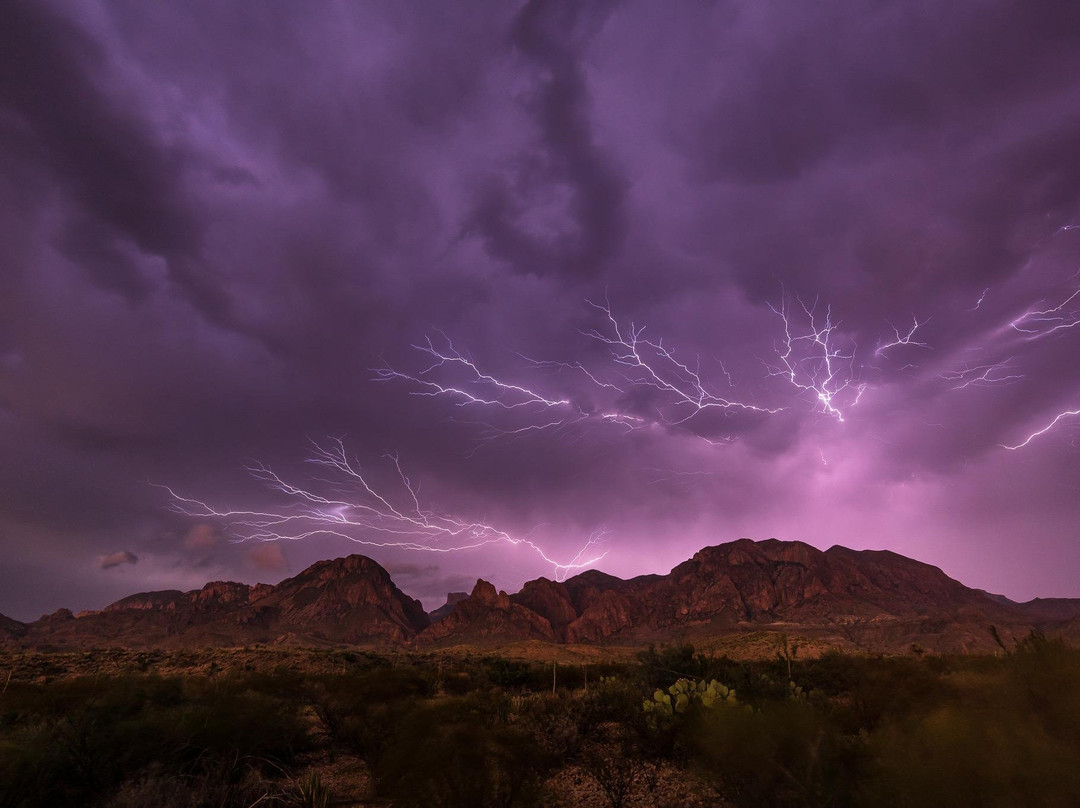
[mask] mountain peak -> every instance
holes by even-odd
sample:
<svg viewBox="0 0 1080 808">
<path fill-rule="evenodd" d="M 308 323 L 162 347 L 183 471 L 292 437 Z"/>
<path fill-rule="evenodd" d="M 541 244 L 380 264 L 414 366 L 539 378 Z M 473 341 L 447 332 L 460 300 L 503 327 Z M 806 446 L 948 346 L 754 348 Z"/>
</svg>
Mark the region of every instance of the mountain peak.
<svg viewBox="0 0 1080 808">
<path fill-rule="evenodd" d="M 472 591 L 469 596 L 470 599 L 490 605 L 494 605 L 498 598 L 498 594 L 493 584 L 482 579 L 478 579 Z"/>
<path fill-rule="evenodd" d="M 214 581 L 193 592 L 168 591 L 143 593 L 122 599 L 100 611 L 74 620 L 65 609 L 31 623 L 25 633 L 31 645 L 36 637 L 52 645 L 79 647 L 112 646 L 136 647 L 241 645 L 284 641 L 308 644 L 339 643 L 384 645 L 407 642 L 429 623 L 420 603 L 401 592 L 378 562 L 359 554 L 315 563 L 302 572 L 275 585 Z"/>
<path fill-rule="evenodd" d="M 759 541 L 742 538 L 734 541 L 706 547 L 696 553 L 690 561 L 701 563 L 745 563 L 767 561 L 809 564 L 822 555 L 822 551 L 802 541 L 789 541 L 772 538 Z"/>
</svg>

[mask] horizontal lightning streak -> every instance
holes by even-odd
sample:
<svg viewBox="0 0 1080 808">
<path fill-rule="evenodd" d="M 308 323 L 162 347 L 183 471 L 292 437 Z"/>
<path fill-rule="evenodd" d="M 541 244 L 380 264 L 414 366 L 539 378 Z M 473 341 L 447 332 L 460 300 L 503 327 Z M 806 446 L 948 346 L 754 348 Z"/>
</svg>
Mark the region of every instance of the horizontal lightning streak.
<svg viewBox="0 0 1080 808">
<path fill-rule="evenodd" d="M 1010 385 L 1027 377 L 1023 375 L 1004 372 L 1010 370 L 1012 358 L 993 364 L 975 366 L 939 374 L 939 377 L 946 381 L 956 382 L 952 389 L 957 390 L 973 386 L 988 387 Z"/>
<path fill-rule="evenodd" d="M 1029 309 L 1010 323 L 1010 327 L 1024 335 L 1027 340 L 1035 340 L 1060 331 L 1080 326 L 1080 287 L 1056 306 L 1043 310 Z"/>
<path fill-rule="evenodd" d="M 1044 427 L 1032 433 L 1023 441 L 1016 445 L 1012 445 L 998 444 L 1003 448 L 1010 450 L 1017 450 L 1026 446 L 1036 438 L 1041 436 L 1052 430 L 1058 423 L 1064 419 L 1072 417 L 1080 416 L 1080 410 L 1068 410 L 1060 413 L 1048 424 Z"/>
<path fill-rule="evenodd" d="M 699 362 L 689 363 L 678 358 L 663 341 L 644 338 L 645 327 L 620 325 L 609 306 L 586 301 L 589 306 L 604 313 L 606 326 L 581 333 L 607 347 L 612 368 L 590 368 L 581 363 L 537 359 L 517 354 L 530 368 L 555 374 L 566 372 L 580 375 L 600 398 L 595 404 L 576 404 L 568 397 L 548 397 L 532 387 L 510 383 L 482 369 L 443 333 L 438 344 L 429 336 L 413 347 L 431 360 L 424 368 L 412 374 L 388 366 L 372 369 L 376 381 L 400 381 L 412 386 L 411 395 L 450 398 L 458 406 L 480 407 L 513 412 L 519 424 L 506 426 L 480 421 L 486 430 L 482 444 L 500 437 L 518 437 L 533 433 L 554 433 L 575 425 L 610 424 L 631 431 L 654 425 L 681 427 L 705 411 L 740 411 L 774 415 L 784 409 L 764 407 L 723 395 L 711 389 L 702 378 Z M 653 388 L 661 397 L 654 404 L 655 414 L 620 410 L 618 400 L 632 389 Z M 713 445 L 730 442 L 693 435 Z M 721 362 L 721 369 L 731 386 L 732 376 Z M 448 371 L 456 371 L 451 382 L 446 380 Z"/>
<path fill-rule="evenodd" d="M 571 405 L 569 400 L 548 398 L 526 387 L 508 383 L 480 370 L 475 363 L 455 348 L 451 340 L 443 333 L 447 345 L 445 349 L 437 348 L 430 336 L 425 338 L 425 345 L 413 344 L 413 348 L 431 357 L 433 362 L 414 376 L 388 367 L 372 369 L 376 381 L 402 380 L 424 388 L 411 394 L 426 396 L 447 396 L 458 399 L 461 405 L 486 405 L 510 410 L 528 407 L 553 408 Z M 441 383 L 427 377 L 435 371 L 446 367 L 456 367 L 464 369 L 467 383 L 477 385 L 482 389 L 490 390 L 493 395 L 485 396 L 472 393 L 461 387 Z"/>
<path fill-rule="evenodd" d="M 498 544 L 528 547 L 553 568 L 556 580 L 561 580 L 571 571 L 588 567 L 605 557 L 607 553 L 590 554 L 604 539 L 605 532 L 594 533 L 569 561 L 558 561 L 551 557 L 536 543 L 527 537 L 517 536 L 486 523 L 467 520 L 423 509 L 419 499 L 419 489 L 404 472 L 397 456 L 389 456 L 401 485 L 393 503 L 389 494 L 376 489 L 363 474 L 359 465 L 348 457 L 342 439 L 331 439 L 327 446 L 314 443 L 308 463 L 328 469 L 333 477 L 320 481 L 342 490 L 351 489 L 354 497 L 329 496 L 285 480 L 266 465 L 256 464 L 247 468 L 253 476 L 290 500 L 283 509 L 266 511 L 215 508 L 200 500 L 182 496 L 167 486 L 161 486 L 172 498 L 174 511 L 190 517 L 218 521 L 230 531 L 235 541 L 299 541 L 319 535 L 336 536 L 366 546 L 438 553 L 452 553 Z M 371 538 L 371 532 L 389 537 L 383 540 Z"/>
</svg>

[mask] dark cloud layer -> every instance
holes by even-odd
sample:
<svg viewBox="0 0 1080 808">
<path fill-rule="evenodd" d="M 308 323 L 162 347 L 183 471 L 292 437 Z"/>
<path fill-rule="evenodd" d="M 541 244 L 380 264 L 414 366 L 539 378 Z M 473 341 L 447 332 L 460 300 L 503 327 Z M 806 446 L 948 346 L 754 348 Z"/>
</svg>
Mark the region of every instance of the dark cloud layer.
<svg viewBox="0 0 1080 808">
<path fill-rule="evenodd" d="M 398 507 L 409 498 L 386 453 L 395 454 L 431 511 L 492 525 L 568 561 L 594 532 L 606 529 L 602 567 L 618 574 L 664 571 L 703 545 L 746 535 L 893 549 L 939 565 L 966 582 L 1015 596 L 1079 595 L 1080 417 L 1065 416 L 1053 429 L 1012 451 L 1061 413 L 1080 409 L 1080 228 L 1080 114 L 1080 11 L 1073 2 L 849 3 L 726 2 L 684 5 L 550 2 L 335 5 L 103 2 L 78 5 L 18 1 L 0 9 L 0 574 L 0 612 L 25 619 L 56 607 L 94 608 L 133 590 L 195 586 L 210 578 L 277 579 L 328 555 L 364 551 L 386 564 L 403 587 L 433 606 L 482 575 L 507 588 L 555 569 L 525 543 L 437 553 L 365 546 L 324 534 L 304 540 L 243 544 L 224 521 L 180 515 L 162 484 L 221 508 L 273 509 L 286 503 L 243 470 L 262 461 L 289 479 L 306 480 L 308 440 L 337 435 Z M 559 405 L 484 406 L 398 376 L 376 380 L 381 369 L 508 402 L 521 393 L 478 384 L 461 362 L 432 368 L 425 337 L 501 380 Z M 821 399 L 822 370 L 806 310 L 833 347 L 836 376 Z M 678 389 L 656 387 L 616 339 L 639 334 L 641 356 Z M 695 412 L 685 393 L 746 405 Z M 785 366 L 784 322 L 774 309 L 788 313 L 792 348 Z"/>
</svg>

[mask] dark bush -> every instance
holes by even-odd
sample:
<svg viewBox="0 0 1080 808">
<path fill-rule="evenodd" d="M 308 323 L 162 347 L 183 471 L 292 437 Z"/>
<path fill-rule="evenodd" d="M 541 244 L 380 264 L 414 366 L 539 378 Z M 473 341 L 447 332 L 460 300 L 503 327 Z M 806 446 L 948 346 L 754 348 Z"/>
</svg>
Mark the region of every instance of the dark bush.
<svg viewBox="0 0 1080 808">
<path fill-rule="evenodd" d="M 691 738 L 691 759 L 700 776 L 712 785 L 718 794 L 733 805 L 764 808 L 790 806 L 839 806 L 849 804 L 848 786 L 856 778 L 857 746 L 842 738 L 813 705 L 787 697 L 752 710 L 748 707 L 725 707 L 697 710 L 686 726 Z"/>
<path fill-rule="evenodd" d="M 520 729 L 499 723 L 493 707 L 475 698 L 463 698 L 418 707 L 399 718 L 374 770 L 380 792 L 392 799 L 395 806 L 425 808 L 506 808 L 537 805 L 539 780 L 554 761 L 539 750 L 531 735 Z"/>
<path fill-rule="evenodd" d="M 13 689 L 4 695 L 4 712 L 17 716 L 3 735 L 5 754 L 0 757 L 0 804 L 3 808 L 102 804 L 123 784 L 152 769 L 177 777 L 199 777 L 210 771 L 229 771 L 233 784 L 250 770 L 291 763 L 309 742 L 299 714 L 300 702 L 249 690 L 245 682 L 225 680 L 192 680 L 186 683 L 153 677 L 123 678 L 108 680 L 77 680 L 32 688 Z"/>
</svg>

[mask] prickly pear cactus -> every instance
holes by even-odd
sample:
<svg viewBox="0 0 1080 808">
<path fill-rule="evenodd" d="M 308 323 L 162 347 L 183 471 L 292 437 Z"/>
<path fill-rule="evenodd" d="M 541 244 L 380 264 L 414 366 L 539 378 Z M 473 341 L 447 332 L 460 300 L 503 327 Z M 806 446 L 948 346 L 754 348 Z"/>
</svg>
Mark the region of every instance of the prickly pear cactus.
<svg viewBox="0 0 1080 808">
<path fill-rule="evenodd" d="M 807 699 L 807 694 L 803 687 L 798 685 L 793 681 L 789 681 L 789 693 L 792 698 L 799 700 L 803 700 Z"/>
<path fill-rule="evenodd" d="M 696 682 L 692 682 L 686 679 L 682 678 L 668 688 L 668 692 L 675 698 L 674 710 L 679 713 L 683 713 L 688 709 L 691 699 L 695 692 L 696 686 Z"/>
<path fill-rule="evenodd" d="M 643 701 L 643 709 L 650 716 L 659 718 L 661 717 L 665 718 L 669 717 L 673 714 L 672 697 L 658 688 L 654 693 L 652 699 Z"/>
<path fill-rule="evenodd" d="M 699 684 L 699 697 L 703 706 L 709 709 L 725 706 L 734 706 L 737 702 L 735 689 L 726 686 L 714 679 L 706 685 L 703 683 Z"/>
<path fill-rule="evenodd" d="M 645 700 L 643 707 L 649 715 L 670 717 L 673 713 L 685 713 L 694 702 L 709 710 L 737 705 L 735 688 L 730 688 L 714 679 L 707 683 L 700 681 L 681 678 L 667 688 L 667 693 L 661 690 L 655 692 L 652 700 Z"/>
</svg>

